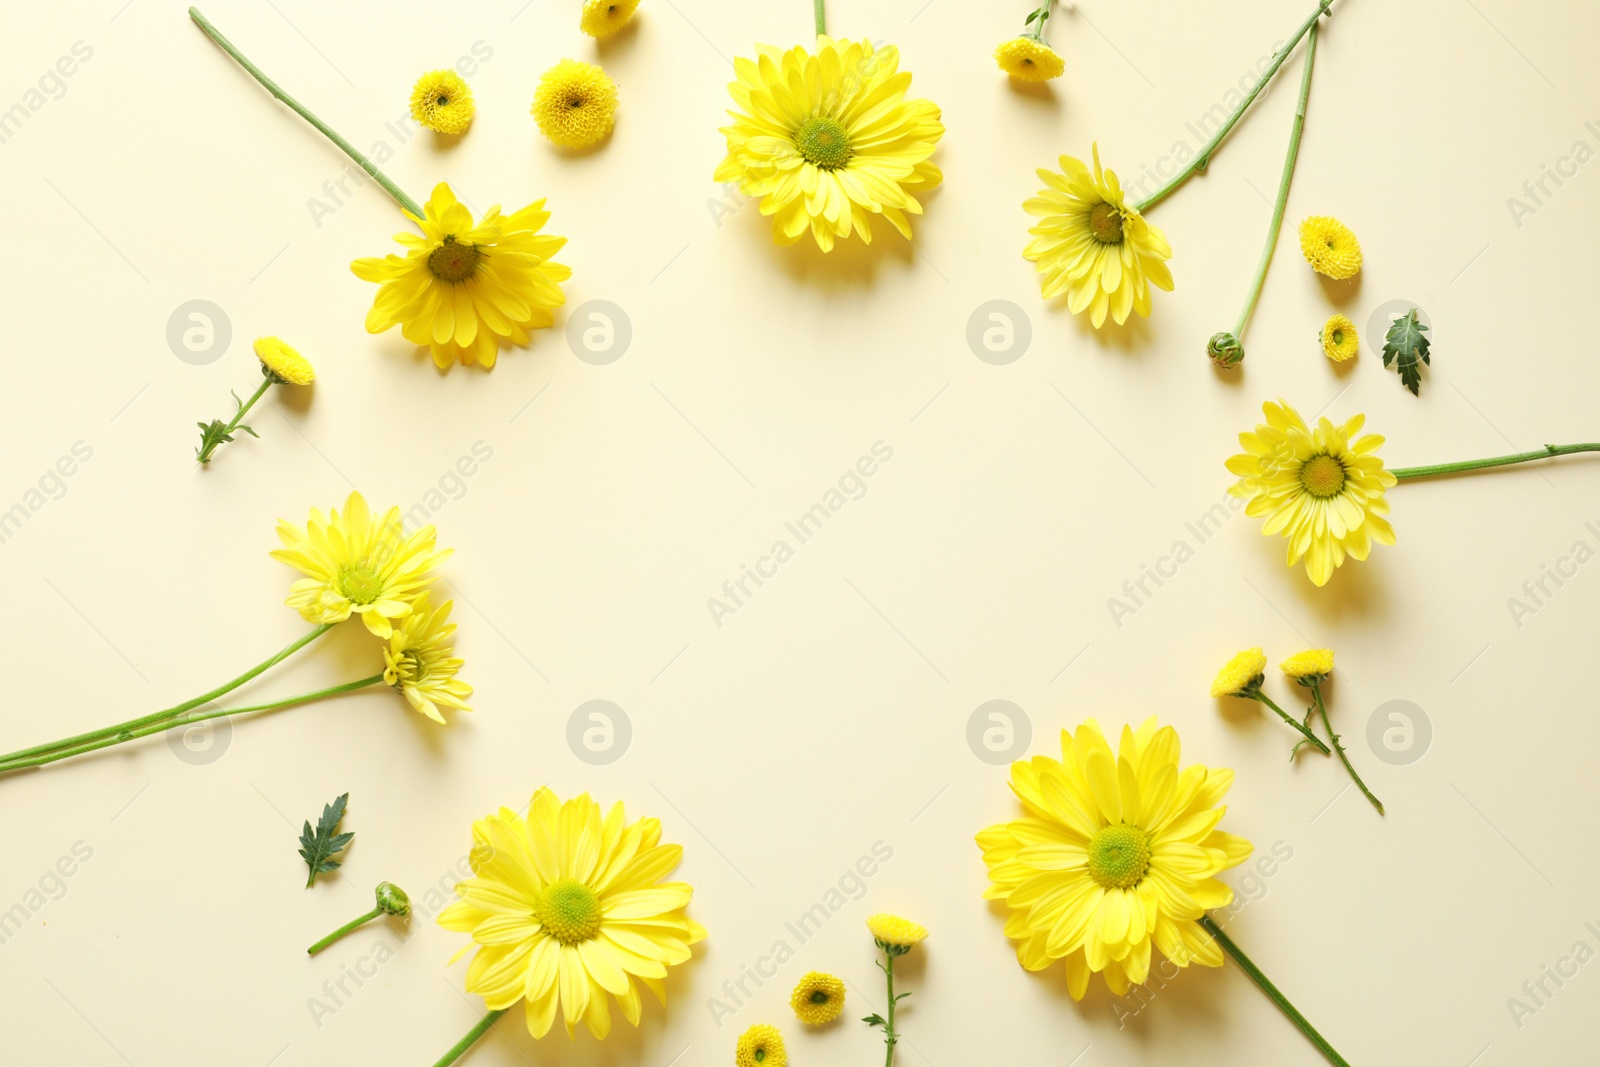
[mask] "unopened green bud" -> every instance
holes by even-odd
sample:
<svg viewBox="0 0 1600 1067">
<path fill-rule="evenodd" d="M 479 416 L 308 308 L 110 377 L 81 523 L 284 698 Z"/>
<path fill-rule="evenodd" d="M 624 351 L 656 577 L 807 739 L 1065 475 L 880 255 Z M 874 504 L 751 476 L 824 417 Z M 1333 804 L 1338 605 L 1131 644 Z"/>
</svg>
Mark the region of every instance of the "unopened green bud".
<svg viewBox="0 0 1600 1067">
<path fill-rule="evenodd" d="M 1232 332 L 1224 331 L 1211 336 L 1207 346 L 1207 353 L 1215 365 L 1223 369 L 1231 369 L 1241 364 L 1246 354 L 1241 342 Z"/>
<path fill-rule="evenodd" d="M 375 891 L 376 901 L 378 907 L 390 915 L 404 916 L 410 912 L 410 903 L 407 894 L 397 886 L 392 883 L 386 881 L 378 884 Z"/>
</svg>

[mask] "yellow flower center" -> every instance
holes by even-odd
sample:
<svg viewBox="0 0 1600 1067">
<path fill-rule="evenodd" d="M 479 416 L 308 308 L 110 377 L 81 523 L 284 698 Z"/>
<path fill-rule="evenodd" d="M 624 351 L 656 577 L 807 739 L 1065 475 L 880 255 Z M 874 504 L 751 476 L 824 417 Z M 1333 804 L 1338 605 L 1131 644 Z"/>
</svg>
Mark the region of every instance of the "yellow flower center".
<svg viewBox="0 0 1600 1067">
<path fill-rule="evenodd" d="M 336 582 L 338 592 L 355 605 L 369 605 L 378 599 L 383 587 L 382 582 L 378 575 L 369 567 L 358 567 L 341 571 Z"/>
<path fill-rule="evenodd" d="M 1138 884 L 1148 870 L 1151 856 L 1149 835 L 1141 829 L 1126 824 L 1104 826 L 1091 838 L 1088 848 L 1088 867 L 1091 877 L 1104 888 L 1128 889 Z"/>
<path fill-rule="evenodd" d="M 563 945 L 573 945 L 596 938 L 601 928 L 601 903 L 594 891 L 582 882 L 572 879 L 563 879 L 551 883 L 542 890 L 535 905 L 535 916 L 546 931 Z"/>
<path fill-rule="evenodd" d="M 1338 495 L 1342 490 L 1346 481 L 1345 468 L 1339 460 L 1329 455 L 1323 454 L 1312 458 L 1303 465 L 1300 472 L 1300 480 L 1305 490 L 1313 496 L 1324 499 Z"/>
<path fill-rule="evenodd" d="M 836 120 L 821 116 L 814 116 L 802 124 L 794 135 L 794 143 L 804 159 L 820 168 L 831 170 L 843 167 L 854 155 L 846 128 Z"/>
<path fill-rule="evenodd" d="M 1123 220 L 1120 208 L 1108 202 L 1102 200 L 1092 208 L 1089 217 L 1089 228 L 1093 238 L 1103 244 L 1120 244 L 1123 239 Z"/>
<path fill-rule="evenodd" d="M 427 262 L 428 268 L 437 278 L 450 283 L 459 283 L 471 277 L 476 272 L 483 255 L 475 246 L 458 242 L 454 235 L 448 235 L 441 244 L 430 253 Z"/>
</svg>

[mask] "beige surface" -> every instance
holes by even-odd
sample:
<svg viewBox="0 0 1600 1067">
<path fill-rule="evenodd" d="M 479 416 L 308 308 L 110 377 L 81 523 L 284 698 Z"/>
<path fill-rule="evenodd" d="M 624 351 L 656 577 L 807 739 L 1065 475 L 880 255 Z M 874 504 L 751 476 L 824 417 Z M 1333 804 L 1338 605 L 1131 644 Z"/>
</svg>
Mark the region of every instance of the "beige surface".
<svg viewBox="0 0 1600 1067">
<path fill-rule="evenodd" d="M 1294 99 L 1282 81 L 1241 125 L 1210 171 L 1153 214 L 1172 238 L 1177 288 L 1137 327 L 1101 335 L 1041 301 L 1021 249 L 1035 167 L 1092 142 L 1129 177 L 1153 164 L 1303 17 L 1301 2 L 1092 3 L 1051 26 L 1070 73 L 1042 97 L 1009 89 L 987 55 L 1028 4 L 833 0 L 833 29 L 895 42 L 949 129 L 936 158 L 947 175 L 909 247 L 889 239 L 872 255 L 775 250 L 754 207 L 731 212 L 713 181 L 730 56 L 808 33 L 809 5 L 647 0 L 636 31 L 600 53 L 624 94 L 616 138 L 596 155 L 562 159 L 538 138 L 527 108 L 538 72 L 564 55 L 592 58 L 575 3 L 411 5 L 213 2 L 207 13 L 256 60 L 359 144 L 394 143 L 393 177 L 419 196 L 444 178 L 480 207 L 548 196 L 574 272 L 568 307 L 610 300 L 631 320 L 630 349 L 604 367 L 576 359 L 558 327 L 493 371 L 438 375 L 397 337 L 362 332 L 371 290 L 346 265 L 389 248 L 397 214 L 371 184 L 316 223 L 307 202 L 341 177 L 342 157 L 243 76 L 170 2 L 12 5 L 0 49 L 0 107 L 19 102 L 77 41 L 93 52 L 0 148 L 8 225 L 0 272 L 8 323 L 0 506 L 20 500 L 80 440 L 93 454 L 1 549 L 8 694 L 0 725 L 6 749 L 165 705 L 242 668 L 302 631 L 282 600 L 290 573 L 267 557 L 274 522 L 348 493 L 436 511 L 479 710 L 440 730 L 381 691 L 238 725 L 218 760 L 181 759 L 160 739 L 1 783 L 0 909 L 23 902 L 30 921 L 0 945 L 0 1059 L 9 1064 L 428 1064 L 479 1016 L 448 959 L 461 940 L 427 922 L 366 929 L 312 963 L 302 946 L 369 905 L 372 883 L 449 884 L 473 818 L 549 782 L 662 817 L 711 938 L 637 1033 L 534 1043 L 513 1017 L 469 1057 L 472 1064 L 721 1064 L 747 1024 L 784 1022 L 795 1064 L 876 1062 L 882 1046 L 858 1023 L 803 1038 L 785 1009 L 788 986 L 807 968 L 846 975 L 858 1010 L 882 1000 L 861 919 L 875 909 L 907 912 L 931 926 L 900 1064 L 1316 1064 L 1318 1057 L 1237 970 L 1185 972 L 1123 1029 L 1103 987 L 1075 1006 L 1058 978 L 1023 974 L 987 905 L 973 832 L 1014 813 L 1001 770 L 974 757 L 964 731 L 980 703 L 1004 698 L 1026 710 L 1036 752 L 1090 713 L 1112 726 L 1156 711 L 1181 728 L 1188 758 L 1238 769 L 1226 827 L 1290 858 L 1256 879 L 1230 929 L 1355 1064 L 1586 1063 L 1599 1033 L 1600 963 L 1584 966 L 1518 1028 L 1506 1002 L 1583 942 L 1600 949 L 1592 685 L 1599 578 L 1586 563 L 1518 627 L 1506 602 L 1581 543 L 1600 549 L 1600 468 L 1586 460 L 1395 490 L 1397 544 L 1317 590 L 1242 516 L 1201 545 L 1184 527 L 1223 500 L 1234 437 L 1272 396 L 1341 417 L 1365 410 L 1391 464 L 1425 463 L 1600 436 L 1591 289 L 1600 179 L 1562 158 L 1600 147 L 1593 11 L 1550 1 L 1340 2 L 1322 46 L 1290 218 L 1336 213 L 1360 233 L 1368 267 L 1342 305 L 1365 331 L 1358 365 L 1335 373 L 1313 344 L 1332 301 L 1285 235 L 1237 376 L 1219 377 L 1201 354 L 1206 336 L 1230 325 L 1259 250 Z M 1313 643 L 1339 650 L 1333 712 L 1391 815 L 1380 820 L 1330 762 L 1286 763 L 1287 732 L 1257 716 L 1224 717 L 1203 690 L 1225 655 L 1258 642 L 1276 657 Z M 316 360 L 323 376 L 309 405 L 267 407 L 205 473 L 192 464 L 193 426 L 254 382 L 249 338 L 279 332 Z M 705 605 L 880 440 L 893 457 L 720 628 Z M 454 149 L 392 134 L 414 76 L 478 52 L 478 124 Z M 1435 325 L 1437 360 L 1416 400 L 1381 366 L 1366 319 L 1389 299 L 1420 303 Z M 303 891 L 295 829 L 344 789 L 357 837 L 342 878 Z M 372 645 L 354 626 L 250 693 L 285 694 L 370 672 Z M 1432 749 L 1410 766 L 1383 763 L 1364 741 L 1369 715 L 1390 699 L 1415 702 L 1432 722 Z M 219 304 L 234 331 L 226 356 L 195 367 L 167 348 L 167 317 L 192 298 Z M 994 298 L 1026 309 L 1032 347 L 1005 367 L 978 360 L 964 339 L 970 314 Z M 583 763 L 565 740 L 573 709 L 600 698 L 626 709 L 632 747 L 610 766 Z M 803 947 L 785 930 L 880 841 L 894 857 Z M 784 939 L 800 951 L 720 1029 L 707 1002 Z M 1182 539 L 1198 550 L 1119 627 L 1106 603 Z M 1558 164 L 1571 176 L 1518 225 L 1506 201 Z M 372 973 L 331 1016 L 311 1004 L 349 969 Z M 458 483 L 449 473 L 478 444 L 493 455 Z"/>
</svg>

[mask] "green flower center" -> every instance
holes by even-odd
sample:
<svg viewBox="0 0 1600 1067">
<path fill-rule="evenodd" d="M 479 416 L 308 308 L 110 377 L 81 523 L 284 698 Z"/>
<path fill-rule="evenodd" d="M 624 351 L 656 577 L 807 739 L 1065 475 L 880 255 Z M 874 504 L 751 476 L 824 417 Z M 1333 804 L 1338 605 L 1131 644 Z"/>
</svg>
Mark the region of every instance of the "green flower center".
<svg viewBox="0 0 1600 1067">
<path fill-rule="evenodd" d="M 1120 244 L 1123 239 L 1123 218 L 1119 207 L 1102 200 L 1092 208 L 1089 215 L 1089 228 L 1093 238 L 1103 244 Z"/>
<path fill-rule="evenodd" d="M 1344 331 L 1335 329 L 1332 334 L 1333 343 L 1337 346 L 1343 344 L 1344 340 Z"/>
<path fill-rule="evenodd" d="M 535 906 L 535 916 L 546 931 L 563 945 L 573 945 L 595 938 L 601 929 L 602 912 L 600 900 L 593 890 L 581 882 L 571 879 L 563 879 L 551 883 L 541 892 Z"/>
<path fill-rule="evenodd" d="M 377 600 L 383 589 L 383 583 L 379 576 L 369 567 L 358 567 L 341 571 L 336 582 L 337 590 L 350 602 L 357 605 L 369 605 Z"/>
<path fill-rule="evenodd" d="M 448 106 L 450 102 L 449 97 L 445 95 L 439 95 L 436 100 L 436 104 L 441 107 Z"/>
<path fill-rule="evenodd" d="M 458 242 L 454 235 L 448 235 L 441 244 L 430 253 L 427 260 L 428 269 L 438 278 L 448 283 L 459 283 L 469 278 L 476 272 L 483 255 L 475 246 Z"/>
<path fill-rule="evenodd" d="M 828 993 L 822 990 L 818 990 L 811 993 L 809 999 L 811 1004 L 818 1005 L 824 1005 L 828 1003 L 830 998 Z"/>
<path fill-rule="evenodd" d="M 1139 828 L 1125 824 L 1104 826 L 1091 838 L 1088 848 L 1088 867 L 1091 877 L 1104 888 L 1128 889 L 1138 884 L 1148 870 L 1151 856 L 1149 835 Z"/>
<path fill-rule="evenodd" d="M 794 143 L 804 159 L 822 169 L 833 170 L 844 166 L 854 155 L 847 132 L 842 124 L 833 119 L 821 116 L 813 116 L 802 124 L 794 135 Z"/>
<path fill-rule="evenodd" d="M 1300 480 L 1305 490 L 1313 496 L 1324 499 L 1338 495 L 1344 487 L 1346 480 L 1345 468 L 1339 460 L 1329 455 L 1324 454 L 1313 457 L 1302 466 L 1300 473 Z"/>
<path fill-rule="evenodd" d="M 764 1062 L 767 1056 L 767 1050 L 764 1048 L 759 1048 L 755 1050 L 753 1058 L 759 1063 Z"/>
</svg>

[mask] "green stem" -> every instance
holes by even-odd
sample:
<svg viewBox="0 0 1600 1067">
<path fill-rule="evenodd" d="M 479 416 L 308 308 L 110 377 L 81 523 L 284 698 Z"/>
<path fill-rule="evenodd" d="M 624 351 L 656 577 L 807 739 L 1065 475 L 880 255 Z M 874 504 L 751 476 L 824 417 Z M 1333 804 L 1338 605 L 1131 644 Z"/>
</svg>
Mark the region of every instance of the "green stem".
<svg viewBox="0 0 1600 1067">
<path fill-rule="evenodd" d="M 814 10 L 815 28 L 817 36 L 822 36 L 826 34 L 826 23 L 825 0 L 814 0 Z"/>
<path fill-rule="evenodd" d="M 1318 8 L 1275 55 L 1267 71 L 1210 140 L 1201 150 L 1193 162 L 1152 195 L 1137 205 L 1135 209 L 1142 213 L 1163 200 L 1196 173 L 1206 169 L 1214 152 L 1270 80 L 1298 43 L 1324 15 L 1331 15 L 1330 8 L 1332 0 L 1319 0 Z"/>
<path fill-rule="evenodd" d="M 1330 1062 L 1338 1067 L 1349 1067 L 1348 1062 L 1343 1058 L 1229 937 L 1209 915 L 1202 915 L 1197 921 L 1235 961 L 1267 996 L 1297 1027 L 1307 1038 Z"/>
<path fill-rule="evenodd" d="M 114 735 L 168 719 L 205 704 L 238 688 L 294 654 L 333 628 L 333 624 L 320 624 L 275 654 L 225 684 L 181 704 L 126 722 L 73 736 L 48 744 L 34 746 L 12 752 L 0 757 L 0 769 L 16 760 L 78 745 L 84 742 Z"/>
<path fill-rule="evenodd" d="M 189 16 L 219 46 L 225 51 L 275 97 L 293 110 L 328 138 L 358 164 L 404 208 L 419 220 L 424 217 L 423 209 L 374 164 L 348 141 L 287 93 L 246 57 L 195 7 L 189 7 Z M 821 0 L 817 0 L 820 9 Z"/>
<path fill-rule="evenodd" d="M 238 412 L 215 439 L 209 441 L 201 452 L 197 453 L 197 461 L 202 464 L 208 463 L 217 447 L 222 443 L 222 438 L 232 434 L 248 411 L 274 383 L 274 379 L 269 376 L 264 376 L 262 383 L 248 401 L 241 403 Z"/>
<path fill-rule="evenodd" d="M 488 1012 L 471 1030 L 436 1062 L 434 1067 L 444 1067 L 455 1062 L 478 1040 L 483 1036 L 508 1009 L 496 1009 Z"/>
<path fill-rule="evenodd" d="M 1037 42 L 1043 43 L 1043 36 L 1046 23 L 1051 16 L 1051 10 L 1053 6 L 1054 0 L 1046 0 L 1038 10 L 1039 17 L 1033 21 L 1031 28 L 1024 36 L 1029 37 Z"/>
<path fill-rule="evenodd" d="M 1520 453 L 1483 459 L 1405 468 L 1396 468 L 1389 471 L 1399 480 L 1422 478 L 1487 468 L 1530 462 L 1570 454 L 1600 451 L 1600 443 L 1579 443 L 1568 445 L 1545 445 L 1542 449 Z"/>
<path fill-rule="evenodd" d="M 892 951 L 885 949 L 886 964 L 883 968 L 887 978 L 888 1002 L 885 1027 L 887 1051 L 885 1067 L 892 1067 L 895 1047 L 898 1039 L 895 1029 L 896 998 L 894 986 L 894 963 L 895 957 Z"/>
<path fill-rule="evenodd" d="M 352 691 L 383 682 L 383 673 L 368 678 L 333 686 L 277 701 L 233 709 L 221 709 L 186 717 L 173 717 L 136 729 L 124 730 L 113 735 L 63 749 L 53 750 L 43 755 L 0 762 L 0 774 L 47 764 L 172 729 L 216 718 L 270 711 Z"/>
<path fill-rule="evenodd" d="M 1242 341 L 1245 329 L 1261 293 L 1278 240 L 1303 132 L 1312 78 L 1318 31 L 1318 27 L 1313 23 L 1307 42 L 1301 87 L 1282 173 L 1267 237 L 1250 290 L 1233 333 L 1234 338 Z"/>
<path fill-rule="evenodd" d="M 315 955 L 349 933 L 383 914 L 385 910 L 381 905 L 374 908 L 369 912 L 340 927 L 308 948 L 308 955 Z"/>
<path fill-rule="evenodd" d="M 1321 684 L 1312 685 L 1314 704 L 1335 751 L 1356 784 L 1380 814 L 1384 814 L 1384 806 L 1369 789 L 1351 764 L 1344 748 L 1340 742 L 1340 735 L 1333 731 L 1321 692 Z"/>
<path fill-rule="evenodd" d="M 1325 755 L 1331 754 L 1329 748 L 1308 728 L 1293 718 L 1264 693 L 1256 689 L 1251 695 L 1257 700 L 1270 708 L 1288 725 L 1304 736 L 1307 742 L 1312 744 Z"/>
</svg>

